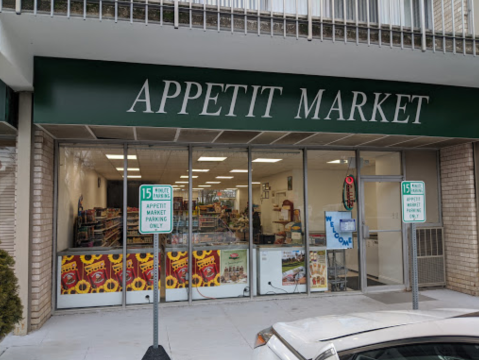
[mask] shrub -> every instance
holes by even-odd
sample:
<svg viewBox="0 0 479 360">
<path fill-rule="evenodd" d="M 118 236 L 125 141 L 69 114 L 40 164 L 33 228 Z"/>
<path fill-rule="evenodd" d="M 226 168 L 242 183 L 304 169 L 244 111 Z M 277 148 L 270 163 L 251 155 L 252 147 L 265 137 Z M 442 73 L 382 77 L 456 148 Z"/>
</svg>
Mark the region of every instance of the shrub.
<svg viewBox="0 0 479 360">
<path fill-rule="evenodd" d="M 12 331 L 14 327 L 22 318 L 22 314 L 23 308 L 18 293 L 18 281 L 13 271 L 14 259 L 5 251 L 0 249 L 0 339 Z"/>
</svg>

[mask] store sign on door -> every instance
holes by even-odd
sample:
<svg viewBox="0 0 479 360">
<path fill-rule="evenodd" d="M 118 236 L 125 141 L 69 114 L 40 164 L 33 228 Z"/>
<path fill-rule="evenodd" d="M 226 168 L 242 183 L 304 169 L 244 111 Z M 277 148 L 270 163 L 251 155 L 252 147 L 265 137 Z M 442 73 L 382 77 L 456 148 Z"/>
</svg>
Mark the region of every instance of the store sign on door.
<svg viewBox="0 0 479 360">
<path fill-rule="evenodd" d="M 326 230 L 327 250 L 348 249 L 353 248 L 353 229 L 355 229 L 355 219 L 352 219 L 352 213 L 349 211 L 326 211 L 325 214 L 326 225 L 325 223 Z M 347 222 L 348 224 L 346 227 L 342 222 Z"/>
<path fill-rule="evenodd" d="M 420 223 L 426 221 L 426 213 L 425 190 L 425 183 L 421 181 L 404 181 L 401 183 L 402 205 L 402 210 L 403 222 L 408 223 Z"/>
<path fill-rule="evenodd" d="M 143 234 L 167 233 L 171 233 L 173 229 L 172 213 L 173 201 L 173 188 L 169 185 L 142 185 L 140 188 L 140 213 L 139 232 Z"/>
</svg>

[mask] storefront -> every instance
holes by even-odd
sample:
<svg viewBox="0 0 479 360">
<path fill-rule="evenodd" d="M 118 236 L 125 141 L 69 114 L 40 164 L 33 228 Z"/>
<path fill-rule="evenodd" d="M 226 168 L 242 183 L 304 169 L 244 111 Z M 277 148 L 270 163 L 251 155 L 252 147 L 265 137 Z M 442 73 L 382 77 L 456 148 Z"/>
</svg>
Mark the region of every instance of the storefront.
<svg viewBox="0 0 479 360">
<path fill-rule="evenodd" d="M 56 309 L 148 303 L 152 302 L 153 236 L 138 233 L 139 186 L 143 184 L 171 184 L 174 188 L 174 232 L 160 237 L 160 297 L 163 302 L 232 298 L 251 298 L 270 295 L 405 289 L 409 287 L 409 251 L 407 229 L 401 222 L 400 182 L 405 179 L 425 181 L 427 192 L 427 223 L 422 227 L 437 236 L 428 238 L 431 254 L 444 255 L 442 239 L 441 191 L 438 149 L 444 146 L 469 142 L 478 125 L 461 119 L 472 118 L 472 108 L 468 105 L 477 94 L 469 89 L 379 81 L 102 62 L 37 58 L 35 64 L 34 123 L 55 138 L 54 173 L 54 301 Z M 438 283 L 444 282 L 444 265 L 435 270 Z"/>
</svg>

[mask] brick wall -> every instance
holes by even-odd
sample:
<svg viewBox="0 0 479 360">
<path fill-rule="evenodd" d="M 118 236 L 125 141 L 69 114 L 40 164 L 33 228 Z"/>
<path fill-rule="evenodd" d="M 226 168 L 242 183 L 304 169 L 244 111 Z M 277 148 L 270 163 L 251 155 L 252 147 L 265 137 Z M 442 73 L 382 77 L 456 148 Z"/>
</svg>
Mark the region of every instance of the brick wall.
<svg viewBox="0 0 479 360">
<path fill-rule="evenodd" d="M 455 31 L 457 36 L 462 35 L 463 28 L 462 25 L 462 14 L 461 1 L 463 1 L 464 11 L 464 26 L 466 34 L 467 36 L 468 32 L 468 0 L 454 0 L 454 11 L 452 11 L 451 6 L 451 1 L 444 0 L 444 25 L 446 33 L 451 33 L 453 28 L 452 24 L 453 14 L 454 12 L 454 25 Z M 441 1 L 435 1 L 433 10 L 434 14 L 434 21 L 435 31 L 442 34 L 442 8 Z"/>
<path fill-rule="evenodd" d="M 39 329 L 51 315 L 52 261 L 53 219 L 53 199 L 54 155 L 54 144 L 53 140 L 49 135 L 42 131 L 34 129 L 33 158 L 33 188 L 32 209 L 33 213 L 32 224 L 33 228 L 31 250 L 32 248 L 31 265 L 32 276 L 31 279 L 31 330 Z"/>
<path fill-rule="evenodd" d="M 440 153 L 441 161 L 442 203 L 445 238 L 446 270 L 447 288 L 479 297 L 479 262 L 476 205 L 475 198 L 474 165 L 473 148 L 472 143 L 443 149 Z"/>
</svg>

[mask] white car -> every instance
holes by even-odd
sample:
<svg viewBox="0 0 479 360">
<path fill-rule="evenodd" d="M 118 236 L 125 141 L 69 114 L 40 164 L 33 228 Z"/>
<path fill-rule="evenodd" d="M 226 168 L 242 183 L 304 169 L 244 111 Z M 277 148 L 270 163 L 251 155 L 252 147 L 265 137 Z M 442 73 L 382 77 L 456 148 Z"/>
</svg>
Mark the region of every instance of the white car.
<svg viewBox="0 0 479 360">
<path fill-rule="evenodd" d="M 479 314 L 478 310 L 454 309 L 440 309 L 427 311 L 392 311 L 361 313 L 312 318 L 286 323 L 277 323 L 257 334 L 253 360 L 371 360 L 375 359 L 386 360 L 479 360 Z"/>
</svg>

